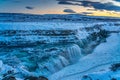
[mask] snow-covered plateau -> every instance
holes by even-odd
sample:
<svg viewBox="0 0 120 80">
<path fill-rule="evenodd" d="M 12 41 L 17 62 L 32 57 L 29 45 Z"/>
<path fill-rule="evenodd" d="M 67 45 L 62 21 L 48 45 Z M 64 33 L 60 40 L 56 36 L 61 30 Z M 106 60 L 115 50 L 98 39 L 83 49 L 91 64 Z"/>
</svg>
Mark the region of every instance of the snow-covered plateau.
<svg viewBox="0 0 120 80">
<path fill-rule="evenodd" d="M 118 18 L 100 17 L 93 17 L 78 15 L 40 15 L 14 14 L 2 13 L 4 14 L 0 14 L 0 80 L 120 80 L 120 21 Z"/>
</svg>

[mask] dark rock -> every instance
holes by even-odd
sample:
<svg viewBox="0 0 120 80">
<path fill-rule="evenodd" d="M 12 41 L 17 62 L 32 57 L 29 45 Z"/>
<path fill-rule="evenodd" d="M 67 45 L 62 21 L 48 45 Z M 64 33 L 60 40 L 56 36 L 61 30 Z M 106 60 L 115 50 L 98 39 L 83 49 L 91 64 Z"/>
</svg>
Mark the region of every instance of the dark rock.
<svg viewBox="0 0 120 80">
<path fill-rule="evenodd" d="M 112 64 L 111 68 L 110 66 L 111 71 L 115 71 L 120 70 L 120 63 L 115 63 L 117 64 Z"/>
<path fill-rule="evenodd" d="M 118 80 L 114 78 L 113 78 L 110 80 Z"/>
<path fill-rule="evenodd" d="M 39 75 L 39 80 L 48 80 L 46 77 L 40 76 Z"/>
<path fill-rule="evenodd" d="M 86 75 L 85 74 L 82 78 L 82 80 L 92 80 L 92 78 Z"/>
<path fill-rule="evenodd" d="M 24 79 L 25 80 L 49 80 L 45 77 L 41 76 L 39 77 L 30 76 Z"/>
<path fill-rule="evenodd" d="M 2 79 L 3 80 L 15 80 L 17 79 L 13 76 L 9 76 Z"/>
</svg>

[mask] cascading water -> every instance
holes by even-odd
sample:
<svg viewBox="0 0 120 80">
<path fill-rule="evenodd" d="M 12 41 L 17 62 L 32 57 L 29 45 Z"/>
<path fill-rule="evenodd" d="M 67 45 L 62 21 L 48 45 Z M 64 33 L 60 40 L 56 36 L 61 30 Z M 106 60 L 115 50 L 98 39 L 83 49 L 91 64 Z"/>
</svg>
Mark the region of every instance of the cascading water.
<svg viewBox="0 0 120 80">
<path fill-rule="evenodd" d="M 48 59 L 42 62 L 39 62 L 38 64 L 40 72 L 41 71 L 45 70 L 50 73 L 54 73 L 68 65 L 69 65 L 69 62 L 63 57 L 59 55 L 57 56 L 51 57 Z"/>
<path fill-rule="evenodd" d="M 65 57 L 70 63 L 74 63 L 78 60 L 80 60 L 78 59 L 82 56 L 81 49 L 77 44 L 70 44 L 72 45 L 68 45 L 68 46 L 61 55 Z"/>
<path fill-rule="evenodd" d="M 42 24 L 37 24 L 35 28 L 34 24 L 27 25 L 23 23 L 22 26 L 20 26 L 16 23 L 8 25 L 7 23 L 3 25 L 2 22 L 0 25 L 2 26 L 6 26 L 6 28 L 4 28 L 4 31 L 1 27 L 1 38 L 0 42 L 1 46 L 7 47 L 6 49 L 2 48 L 0 48 L 1 53 L 0 56 L 0 60 L 2 60 L 4 66 L 4 64 L 6 64 L 13 69 L 9 69 L 12 70 L 17 71 L 17 75 L 15 74 L 14 73 L 15 78 L 18 74 L 23 77 L 34 75 L 32 76 L 48 76 L 58 71 L 71 64 L 73 64 L 75 63 L 82 57 L 83 53 L 83 49 L 92 41 L 91 36 L 93 35 L 88 34 L 85 30 L 84 32 L 74 29 L 68 30 L 70 29 L 65 29 L 57 28 L 57 30 L 51 30 L 51 27 L 49 30 L 41 29 L 41 27 L 37 25 L 44 25 Z M 8 70 L 4 71 L 4 69 L 0 69 L 3 73 L 7 73 Z M 14 25 L 15 25 L 14 30 L 10 27 Z M 17 27 L 18 26 L 19 26 L 19 28 L 18 30 Z M 27 29 L 27 28 L 29 25 L 29 29 Z M 7 43 L 8 44 L 3 44 L 3 43 Z M 25 28 L 25 30 L 22 29 Z M 26 26 L 26 28 L 25 27 L 23 26 Z M 8 29 L 10 28 L 11 30 Z M 3 75 L 2 73 L 1 75 Z M 5 39 L 7 40 L 4 40 Z M 36 45 L 33 45 L 34 44 Z M 12 60 L 13 59 L 15 60 Z M 15 68 L 16 67 L 18 68 Z"/>
</svg>

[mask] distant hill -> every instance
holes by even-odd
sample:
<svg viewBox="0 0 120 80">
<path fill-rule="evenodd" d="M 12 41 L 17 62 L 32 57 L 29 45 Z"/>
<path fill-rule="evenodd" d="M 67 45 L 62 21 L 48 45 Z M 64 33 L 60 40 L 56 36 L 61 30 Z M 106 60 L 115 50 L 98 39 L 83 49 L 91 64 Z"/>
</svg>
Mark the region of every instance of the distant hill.
<svg viewBox="0 0 120 80">
<path fill-rule="evenodd" d="M 89 16 L 78 14 L 48 14 L 40 15 L 30 14 L 16 13 L 0 13 L 0 22 L 33 22 L 48 21 L 92 21 L 90 20 L 95 21 L 119 21 L 120 19 L 120 18 L 108 17 L 103 17 L 93 16 Z"/>
</svg>

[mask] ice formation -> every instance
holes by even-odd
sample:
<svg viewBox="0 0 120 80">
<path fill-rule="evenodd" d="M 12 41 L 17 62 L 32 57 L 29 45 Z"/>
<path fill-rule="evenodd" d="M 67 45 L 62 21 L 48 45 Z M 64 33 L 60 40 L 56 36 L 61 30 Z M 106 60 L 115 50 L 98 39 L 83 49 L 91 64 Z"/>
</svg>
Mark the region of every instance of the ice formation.
<svg viewBox="0 0 120 80">
<path fill-rule="evenodd" d="M 113 54 L 112 53 L 107 55 L 108 54 L 105 55 L 110 57 L 103 57 L 104 52 L 104 51 L 109 49 L 110 48 L 113 52 L 112 48 L 109 47 L 111 43 L 107 43 L 108 46 L 106 46 L 105 50 L 100 48 L 104 46 L 98 46 L 108 41 L 109 37 L 110 37 L 111 40 L 115 39 L 118 41 L 119 39 L 115 37 L 120 37 L 119 36 L 120 27 L 119 19 L 115 18 L 95 17 L 81 16 L 77 17 L 75 17 L 79 15 L 42 15 L 40 16 L 36 15 L 39 18 L 35 19 L 35 15 L 33 16 L 34 15 L 29 15 L 29 19 L 26 19 L 26 14 L 22 15 L 21 14 L 22 19 L 18 19 L 19 14 L 0 14 L 3 18 L 0 18 L 0 79 L 6 78 L 10 77 L 15 78 L 18 80 L 23 80 L 27 78 L 38 78 L 41 76 L 47 77 L 50 80 L 76 80 L 81 79 L 85 80 L 89 77 L 85 78 L 85 74 L 90 77 L 94 80 L 94 76 L 98 75 L 102 76 L 99 73 L 95 74 L 97 73 L 82 74 L 85 72 L 83 71 L 88 70 L 94 65 L 99 65 L 99 58 L 101 55 L 103 62 L 107 59 L 107 58 L 111 60 L 114 58 L 109 56 Z M 115 57 L 119 60 L 118 54 L 117 54 L 113 56 Z M 104 74 L 108 74 L 109 72 L 105 71 L 105 73 L 101 72 L 104 76 Z M 111 34 L 118 34 L 116 36 L 112 35 L 113 37 L 111 38 Z M 115 46 L 119 44 L 117 42 Z M 117 49 L 114 49 L 119 51 L 118 47 Z M 113 72 L 112 74 L 111 72 L 110 75 L 115 73 Z M 95 56 L 95 53 L 99 53 L 97 54 Z M 79 73 L 79 72 L 83 72 L 83 73 Z M 32 21 L 35 20 L 36 22 Z M 112 21 L 114 22 L 109 22 Z M 101 51 L 98 50 L 100 49 Z M 116 76 L 118 75 L 113 75 Z"/>
</svg>

